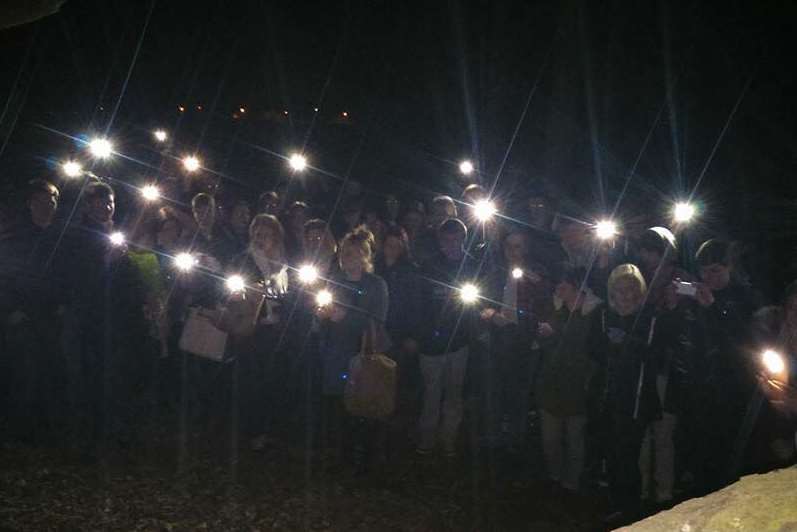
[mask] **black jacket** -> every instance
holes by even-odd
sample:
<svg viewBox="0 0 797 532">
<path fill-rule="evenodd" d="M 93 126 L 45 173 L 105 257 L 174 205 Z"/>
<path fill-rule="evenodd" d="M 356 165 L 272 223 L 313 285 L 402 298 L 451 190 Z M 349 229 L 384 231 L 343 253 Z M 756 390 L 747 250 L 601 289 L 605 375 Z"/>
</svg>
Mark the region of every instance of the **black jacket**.
<svg viewBox="0 0 797 532">
<path fill-rule="evenodd" d="M 386 281 L 388 289 L 390 304 L 388 308 L 386 328 L 395 346 L 407 338 L 418 339 L 423 320 L 423 313 L 424 299 L 422 291 L 422 284 L 418 267 L 407 260 L 401 260 L 389 268 L 382 263 L 377 264 L 376 273 Z"/>
<path fill-rule="evenodd" d="M 603 398 L 605 413 L 615 419 L 632 419 L 643 426 L 661 416 L 661 405 L 656 389 L 656 352 L 662 349 L 663 338 L 657 331 L 655 316 L 644 310 L 629 316 L 621 316 L 609 308 L 600 311 L 598 327 L 593 335 L 592 346 L 592 356 L 605 371 L 606 379 Z"/>
<path fill-rule="evenodd" d="M 467 254 L 460 261 L 449 261 L 445 256 L 438 252 L 429 259 L 421 270 L 424 281 L 424 292 L 427 296 L 422 327 L 421 352 L 427 355 L 439 355 L 456 351 L 468 345 L 478 321 L 478 313 L 481 303 L 465 305 L 461 300 L 459 288 L 466 283 L 480 284 L 478 280 L 480 268 L 478 262 Z"/>
<path fill-rule="evenodd" d="M 51 316 L 64 298 L 63 284 L 58 277 L 58 271 L 54 266 L 54 255 L 58 241 L 59 230 L 55 228 L 42 229 L 29 221 L 25 221 L 11 227 L 0 236 L 0 323 L 4 322 L 7 315 L 15 311 L 21 311 L 31 318 Z"/>
</svg>

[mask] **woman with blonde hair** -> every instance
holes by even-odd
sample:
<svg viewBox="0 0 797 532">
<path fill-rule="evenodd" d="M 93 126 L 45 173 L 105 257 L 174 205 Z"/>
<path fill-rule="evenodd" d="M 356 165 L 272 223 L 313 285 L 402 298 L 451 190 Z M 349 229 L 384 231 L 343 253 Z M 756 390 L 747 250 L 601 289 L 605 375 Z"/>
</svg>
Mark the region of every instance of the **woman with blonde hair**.
<svg viewBox="0 0 797 532">
<path fill-rule="evenodd" d="M 285 301 L 292 289 L 285 260 L 285 233 L 282 225 L 274 215 L 258 214 L 252 221 L 249 228 L 250 241 L 247 250 L 234 261 L 229 273 L 242 276 L 246 284 L 246 292 L 237 306 L 246 309 L 237 313 L 235 326 L 230 328 L 233 333 L 233 350 L 236 358 L 237 384 L 236 396 L 243 436 L 248 438 L 252 450 L 262 450 L 270 440 L 275 429 L 283 429 L 292 412 L 290 388 L 294 382 L 291 371 L 292 335 L 285 332 L 288 322 L 290 305 Z"/>
<path fill-rule="evenodd" d="M 655 386 L 654 352 L 662 347 L 662 336 L 656 334 L 656 320 L 645 308 L 647 285 L 639 269 L 631 264 L 623 264 L 613 269 L 608 280 L 608 296 L 609 308 L 602 312 L 596 337 L 593 342 L 595 358 L 603 368 L 606 378 L 603 396 L 603 419 L 608 430 L 606 447 L 609 469 L 610 497 L 615 512 L 609 517 L 612 525 L 633 521 L 640 511 L 641 477 L 638 463 L 643 436 L 648 425 L 660 416 L 660 405 Z"/>
<path fill-rule="evenodd" d="M 372 440 L 355 435 L 363 431 L 363 420 L 354 420 L 344 413 L 343 396 L 351 359 L 360 352 L 364 334 L 370 330 L 383 331 L 388 307 L 388 290 L 385 281 L 373 273 L 373 235 L 362 226 L 345 235 L 340 244 L 338 255 L 340 273 L 334 276 L 327 289 L 332 295 L 332 302 L 321 306 L 315 311 L 320 323 L 320 354 L 322 370 L 322 390 L 324 407 L 322 417 L 327 439 L 331 439 L 342 446 L 345 434 L 349 441 L 362 451 L 362 440 Z M 361 469 L 366 468 L 367 452 L 366 448 L 364 452 L 354 452 L 355 466 Z M 386 347 L 383 334 L 377 334 L 371 348 L 382 353 Z M 365 427 L 366 432 L 372 432 L 370 427 Z M 350 437 L 354 435 L 354 442 Z"/>
</svg>

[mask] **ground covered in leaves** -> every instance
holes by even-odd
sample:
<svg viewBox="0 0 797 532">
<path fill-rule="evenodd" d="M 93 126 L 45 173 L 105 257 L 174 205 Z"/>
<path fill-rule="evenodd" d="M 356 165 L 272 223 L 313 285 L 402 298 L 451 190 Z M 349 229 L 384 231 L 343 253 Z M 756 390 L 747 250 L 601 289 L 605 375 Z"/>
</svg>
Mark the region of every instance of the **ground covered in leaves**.
<svg viewBox="0 0 797 532">
<path fill-rule="evenodd" d="M 143 448 L 107 462 L 89 463 L 62 449 L 6 445 L 0 452 L 0 530 L 133 530 L 150 531 L 237 530 L 421 531 L 430 530 L 596 530 L 603 506 L 600 492 L 574 499 L 560 494 L 543 480 L 538 459 L 529 459 L 525 452 L 512 457 L 487 453 L 452 461 L 434 457 L 417 458 L 409 447 L 396 452 L 385 462 L 364 475 L 355 475 L 353 470 L 323 456 L 314 456 L 287 444 L 277 444 L 262 452 L 241 451 L 237 459 L 215 449 L 191 448 L 180 472 L 176 449 L 161 445 Z"/>
</svg>

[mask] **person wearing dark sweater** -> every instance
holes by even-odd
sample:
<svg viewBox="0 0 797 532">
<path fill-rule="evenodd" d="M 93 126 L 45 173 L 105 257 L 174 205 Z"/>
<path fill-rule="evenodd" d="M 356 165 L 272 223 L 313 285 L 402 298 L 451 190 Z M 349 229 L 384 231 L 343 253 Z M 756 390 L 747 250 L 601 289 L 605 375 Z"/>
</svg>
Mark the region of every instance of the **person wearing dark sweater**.
<svg viewBox="0 0 797 532">
<path fill-rule="evenodd" d="M 386 328 L 392 344 L 391 355 L 398 364 L 400 382 L 398 389 L 401 399 L 405 398 L 411 400 L 415 395 L 419 383 L 418 350 L 419 332 L 422 326 L 423 308 L 422 282 L 418 268 L 411 260 L 408 238 L 405 230 L 397 225 L 388 225 L 385 231 L 382 249 L 376 264 L 376 273 L 387 282 L 390 301 L 386 323 Z"/>
<path fill-rule="evenodd" d="M 51 433 L 58 421 L 58 398 L 61 355 L 57 349 L 60 324 L 58 308 L 62 300 L 61 289 L 63 285 L 54 273 L 51 260 L 58 241 L 58 231 L 51 225 L 58 207 L 59 191 L 53 184 L 43 180 L 35 180 L 27 183 L 20 217 L 0 234 L 0 354 L 0 419 L 7 420 L 7 435 L 26 441 L 37 441 Z"/>
<path fill-rule="evenodd" d="M 87 435 L 94 450 L 105 450 L 109 446 L 128 445 L 135 436 L 134 423 L 141 392 L 151 366 L 140 348 L 140 339 L 148 334 L 144 310 L 144 285 L 138 271 L 128 256 L 125 246 L 111 241 L 115 208 L 115 194 L 111 187 L 102 183 L 90 183 L 83 193 L 83 215 L 80 223 L 70 228 L 59 251 L 63 257 L 56 259 L 64 270 L 64 282 L 67 289 L 68 306 L 65 312 L 64 341 L 68 363 L 68 384 L 71 401 L 79 426 L 74 427 L 80 434 Z"/>
<path fill-rule="evenodd" d="M 322 371 L 322 392 L 324 405 L 322 415 L 323 430 L 327 440 L 337 444 L 339 452 L 348 444 L 352 447 L 355 467 L 361 470 L 366 468 L 383 427 L 379 421 L 353 417 L 344 412 L 343 397 L 352 358 L 362 351 L 365 336 L 369 341 L 369 348 L 375 352 L 385 352 L 389 345 L 384 326 L 388 310 L 389 297 L 386 282 L 373 273 L 373 234 L 361 227 L 347 234 L 341 242 L 339 253 L 340 273 L 330 279 L 327 290 L 332 294 L 332 303 L 319 304 L 315 314 L 320 321 L 320 355 Z"/>
<path fill-rule="evenodd" d="M 424 395 L 422 411 L 419 422 L 420 439 L 417 451 L 421 454 L 427 454 L 433 451 L 438 442 L 442 445 L 444 453 L 451 456 L 456 455 L 456 442 L 463 414 L 463 395 L 471 335 L 478 321 L 478 313 L 475 305 L 463 302 L 461 286 L 475 282 L 479 273 L 479 264 L 463 250 L 468 230 L 460 220 L 451 218 L 443 222 L 437 230 L 438 251 L 427 261 L 423 269 L 428 301 L 424 314 L 423 336 L 420 345 L 420 365 L 424 383 Z"/>
</svg>

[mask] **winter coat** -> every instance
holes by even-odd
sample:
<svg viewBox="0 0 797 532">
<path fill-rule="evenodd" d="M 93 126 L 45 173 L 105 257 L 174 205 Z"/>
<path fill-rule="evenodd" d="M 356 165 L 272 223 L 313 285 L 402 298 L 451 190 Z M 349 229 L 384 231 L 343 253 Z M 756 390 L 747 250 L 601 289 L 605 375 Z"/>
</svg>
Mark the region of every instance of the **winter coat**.
<svg viewBox="0 0 797 532">
<path fill-rule="evenodd" d="M 457 351 L 469 345 L 478 319 L 479 303 L 466 305 L 461 301 L 459 287 L 468 282 L 478 283 L 479 265 L 471 256 L 465 255 L 462 260 L 451 261 L 439 252 L 428 260 L 422 269 L 424 281 L 424 293 L 427 294 L 422 327 L 421 353 L 433 356 Z"/>
<path fill-rule="evenodd" d="M 749 286 L 733 281 L 726 289 L 712 293 L 715 301 L 709 308 L 695 306 L 692 339 L 695 343 L 695 359 L 693 384 L 704 398 L 715 403 L 724 403 L 726 407 L 742 412 L 754 387 L 754 376 L 751 370 L 747 350 L 751 348 L 751 326 L 754 312 L 762 306 L 760 296 Z"/>
<path fill-rule="evenodd" d="M 383 264 L 378 264 L 376 270 L 379 276 L 383 278 L 387 284 L 390 302 L 386 322 L 386 328 L 394 345 L 400 345 L 402 341 L 409 338 L 417 339 L 422 322 L 423 305 L 422 282 L 419 276 L 419 268 L 407 260 L 402 260 L 389 268 Z"/>
<path fill-rule="evenodd" d="M 5 323 L 6 316 L 15 311 L 23 312 L 30 319 L 42 318 L 45 322 L 54 315 L 57 307 L 63 300 L 64 280 L 58 276 L 63 272 L 54 267 L 53 258 L 58 240 L 58 229 L 43 229 L 28 221 L 26 221 L 11 227 L 0 236 L 0 323 Z"/>
<path fill-rule="evenodd" d="M 106 230 L 91 221 L 84 220 L 82 224 L 71 229 L 60 248 L 59 268 L 63 268 L 63 277 L 70 307 L 69 311 L 71 324 L 95 342 L 106 337 L 115 348 L 133 348 L 147 333 L 147 324 L 144 313 L 146 293 L 145 285 L 140 273 L 126 252 L 113 247 L 109 240 Z"/>
<path fill-rule="evenodd" d="M 540 340 L 543 351 L 543 357 L 537 395 L 539 406 L 547 412 L 559 417 L 582 416 L 587 415 L 588 388 L 595 369 L 595 362 L 590 355 L 592 336 L 600 325 L 600 300 L 589 291 L 581 307 L 572 312 L 560 301 L 549 322 L 554 332 L 552 336 Z"/>
<path fill-rule="evenodd" d="M 599 324 L 591 338 L 592 356 L 605 371 L 606 379 L 604 387 L 603 409 L 605 414 L 615 420 L 633 421 L 643 427 L 660 417 L 661 406 L 656 388 L 655 351 L 661 348 L 662 336 L 656 333 L 655 318 L 648 312 L 643 311 L 627 316 L 621 316 L 611 309 L 603 308 L 598 316 Z"/>
</svg>

